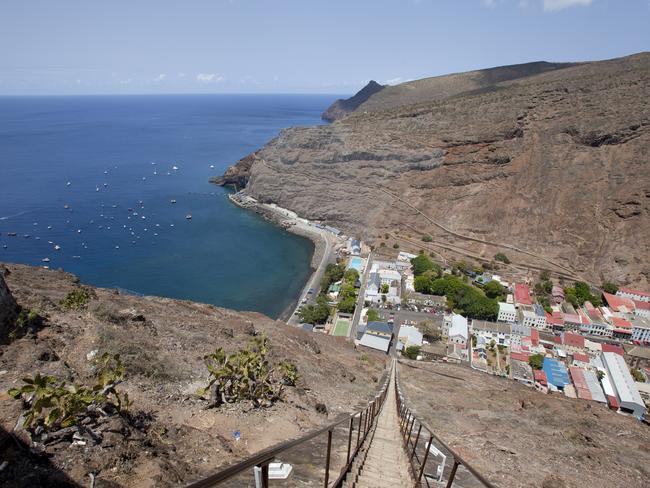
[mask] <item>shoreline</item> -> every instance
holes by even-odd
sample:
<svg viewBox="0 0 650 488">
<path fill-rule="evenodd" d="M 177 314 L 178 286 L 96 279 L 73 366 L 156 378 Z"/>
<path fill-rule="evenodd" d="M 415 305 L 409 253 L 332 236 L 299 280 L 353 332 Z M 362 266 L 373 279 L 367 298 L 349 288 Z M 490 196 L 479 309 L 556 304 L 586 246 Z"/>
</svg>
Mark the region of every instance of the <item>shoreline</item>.
<svg viewBox="0 0 650 488">
<path fill-rule="evenodd" d="M 287 323 L 300 303 L 300 299 L 305 293 L 309 285 L 314 279 L 323 263 L 328 246 L 323 231 L 318 230 L 310 225 L 308 220 L 300 217 L 293 212 L 282 208 L 274 204 L 263 204 L 251 197 L 238 193 L 228 193 L 228 199 L 234 204 L 241 208 L 255 212 L 273 224 L 288 232 L 305 238 L 311 241 L 314 247 L 310 262 L 310 273 L 301 289 L 301 293 L 291 301 L 276 319 Z"/>
</svg>

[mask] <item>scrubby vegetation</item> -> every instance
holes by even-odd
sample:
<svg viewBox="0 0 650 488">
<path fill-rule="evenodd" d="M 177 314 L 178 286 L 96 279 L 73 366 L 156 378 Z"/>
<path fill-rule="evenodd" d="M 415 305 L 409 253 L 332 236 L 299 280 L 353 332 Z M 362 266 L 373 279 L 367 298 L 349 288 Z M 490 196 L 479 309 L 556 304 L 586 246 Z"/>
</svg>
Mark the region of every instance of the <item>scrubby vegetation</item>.
<svg viewBox="0 0 650 488">
<path fill-rule="evenodd" d="M 75 383 L 68 384 L 65 380 L 54 376 L 44 376 L 37 372 L 33 377 L 23 377 L 24 386 L 9 390 L 8 394 L 14 398 L 23 401 L 27 411 L 24 416 L 23 427 L 34 429 L 41 427 L 47 431 L 53 431 L 74 425 L 90 411 L 99 409 L 106 410 L 111 408 L 120 413 L 124 412 L 130 405 L 128 394 L 119 392 L 116 387 L 124 379 L 124 368 L 118 355 L 112 356 L 106 353 L 100 358 L 96 382 L 91 388 Z"/>
<path fill-rule="evenodd" d="M 22 308 L 19 313 L 14 326 L 9 332 L 7 337 L 10 343 L 19 337 L 23 336 L 28 329 L 32 329 L 41 325 L 42 319 L 37 311 L 26 308 Z"/>
<path fill-rule="evenodd" d="M 304 305 L 300 307 L 298 314 L 301 322 L 312 324 L 322 324 L 326 322 L 330 312 L 330 308 L 326 297 L 322 295 L 318 296 L 315 304 Z"/>
<path fill-rule="evenodd" d="M 442 270 L 440 266 L 436 263 L 432 261 L 429 257 L 422 253 L 417 256 L 411 260 L 411 264 L 413 268 L 414 275 L 417 277 L 429 271 L 433 272 L 437 277 L 442 276 Z"/>
<path fill-rule="evenodd" d="M 321 280 L 321 290 L 326 293 L 330 285 L 337 282 L 342 279 L 345 272 L 345 265 L 331 263 L 326 266 L 323 276 Z"/>
<path fill-rule="evenodd" d="M 338 298 L 339 302 L 337 307 L 340 312 L 347 313 L 353 313 L 356 305 L 357 297 L 357 293 L 354 285 L 359 278 L 359 273 L 354 269 L 350 269 L 345 272 Z"/>
<path fill-rule="evenodd" d="M 496 320 L 498 313 L 498 304 L 496 300 L 489 298 L 479 289 L 464 282 L 461 278 L 450 275 L 438 278 L 429 274 L 425 274 L 415 278 L 414 284 L 416 291 L 423 293 L 442 296 L 446 296 L 449 307 L 466 316 L 473 319 L 492 320 Z"/>
<path fill-rule="evenodd" d="M 416 360 L 419 354 L 421 349 L 420 346 L 409 346 L 404 349 L 402 355 L 409 359 Z"/>
<path fill-rule="evenodd" d="M 499 261 L 505 264 L 510 264 L 511 262 L 507 256 L 504 253 L 500 252 L 494 255 L 494 259 L 497 261 Z"/>
<path fill-rule="evenodd" d="M 534 354 L 530 356 L 528 362 L 531 367 L 535 370 L 541 370 L 543 365 L 544 358 L 544 354 Z"/>
<path fill-rule="evenodd" d="M 77 288 L 66 295 L 60 302 L 61 307 L 65 310 L 80 310 L 86 307 L 86 306 L 92 297 L 91 293 L 87 289 L 81 288 Z"/>
<path fill-rule="evenodd" d="M 601 286 L 604 292 L 612 294 L 616 294 L 618 290 L 618 286 L 616 284 L 609 282 L 604 282 Z"/>
<path fill-rule="evenodd" d="M 380 320 L 380 316 L 378 311 L 374 309 L 370 308 L 367 312 L 367 322 L 373 322 L 378 321 Z"/>
<path fill-rule="evenodd" d="M 423 234 L 421 238 L 423 242 L 432 242 L 433 240 L 432 236 L 428 234 Z"/>
<path fill-rule="evenodd" d="M 209 378 L 207 387 L 199 392 L 203 395 L 209 394 L 210 406 L 217 406 L 228 403 L 237 403 L 243 401 L 249 401 L 256 407 L 267 407 L 282 399 L 284 385 L 294 384 L 298 379 L 298 374 L 296 366 L 288 362 L 283 362 L 275 369 L 267 359 L 269 349 L 267 337 L 255 337 L 249 343 L 247 347 L 229 355 L 221 348 L 217 348 L 214 353 L 205 356 L 205 363 L 209 373 Z"/>
<path fill-rule="evenodd" d="M 575 283 L 574 287 L 567 287 L 564 289 L 565 295 L 565 299 L 575 307 L 584 305 L 583 304 L 587 301 L 591 302 L 594 306 L 599 306 L 603 304 L 600 295 L 592 294 L 591 289 L 587 283 L 579 281 Z"/>
</svg>

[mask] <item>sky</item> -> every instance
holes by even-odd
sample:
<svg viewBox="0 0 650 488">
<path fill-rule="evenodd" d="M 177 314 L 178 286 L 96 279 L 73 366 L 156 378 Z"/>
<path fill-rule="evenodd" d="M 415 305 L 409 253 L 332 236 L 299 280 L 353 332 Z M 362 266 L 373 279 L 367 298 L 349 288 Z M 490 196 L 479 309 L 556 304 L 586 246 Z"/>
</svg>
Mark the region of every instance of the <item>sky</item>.
<svg viewBox="0 0 650 488">
<path fill-rule="evenodd" d="M 168 0 L 0 0 L 0 95 L 216 93 L 354 93 L 371 79 L 387 84 L 455 72 L 541 60 L 561 62 L 607 59 L 650 50 L 650 0 Z"/>
</svg>

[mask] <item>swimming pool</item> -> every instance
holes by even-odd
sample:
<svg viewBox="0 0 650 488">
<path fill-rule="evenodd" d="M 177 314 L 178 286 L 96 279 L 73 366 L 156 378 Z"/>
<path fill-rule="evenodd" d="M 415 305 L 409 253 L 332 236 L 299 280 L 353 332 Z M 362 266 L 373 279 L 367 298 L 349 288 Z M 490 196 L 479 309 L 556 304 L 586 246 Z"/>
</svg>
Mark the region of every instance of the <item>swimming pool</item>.
<svg viewBox="0 0 650 488">
<path fill-rule="evenodd" d="M 363 259 L 360 257 L 356 256 L 351 258 L 349 263 L 348 264 L 347 269 L 356 269 L 360 274 L 363 266 Z"/>
</svg>

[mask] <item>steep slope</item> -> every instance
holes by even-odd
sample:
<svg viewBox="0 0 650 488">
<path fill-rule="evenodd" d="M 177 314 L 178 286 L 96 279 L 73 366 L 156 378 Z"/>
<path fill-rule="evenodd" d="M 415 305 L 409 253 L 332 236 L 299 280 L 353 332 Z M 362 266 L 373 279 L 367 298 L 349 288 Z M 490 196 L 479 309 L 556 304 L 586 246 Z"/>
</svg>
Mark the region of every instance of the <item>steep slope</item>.
<svg viewBox="0 0 650 488">
<path fill-rule="evenodd" d="M 568 277 L 580 277 L 599 283 L 602 278 L 644 286 L 650 283 L 650 264 L 646 258 L 650 249 L 650 107 L 645 101 L 650 98 L 650 54 L 644 53 L 624 58 L 584 64 L 498 83 L 488 90 L 376 111 L 362 109 L 329 126 L 287 129 L 255 154 L 255 160 L 246 172 L 247 192 L 262 200 L 275 202 L 309 218 L 324 220 L 374 243 L 425 248 L 450 258 L 469 257 L 490 260 L 496 251 L 505 250 L 514 262 L 553 270 Z M 366 102 L 378 107 L 387 88 Z M 418 238 L 421 233 L 433 235 L 433 242 L 425 245 Z"/>
<path fill-rule="evenodd" d="M 386 87 L 372 80 L 352 97 L 345 99 L 337 99 L 322 115 L 322 119 L 326 121 L 331 122 L 342 118 L 352 112 L 369 99 L 373 95 L 383 90 Z"/>
<path fill-rule="evenodd" d="M 371 111 L 375 112 L 410 105 L 424 101 L 435 101 L 465 94 L 485 92 L 496 89 L 496 85 L 502 82 L 514 80 L 574 66 L 578 63 L 552 63 L 540 61 L 535 62 L 491 68 L 422 79 L 387 87 L 380 95 L 371 97 L 360 107 L 359 111 Z"/>
<path fill-rule="evenodd" d="M 18 265 L 8 265 L 7 285 L 21 307 L 37 312 L 44 319 L 25 329 L 26 335 L 0 348 L 0 458 L 7 463 L 0 472 L 0 485 L 17 487 L 62 486 L 178 486 L 209 475 L 221 466 L 317 426 L 368 400 L 376 391 L 385 356 L 357 353 L 349 341 L 293 328 L 256 313 L 240 313 L 188 301 L 123 295 L 114 290 L 83 287 L 72 274 Z M 120 354 L 126 368 L 126 377 L 119 389 L 128 393 L 133 402 L 128 418 L 105 417 L 96 428 L 84 418 L 81 436 L 67 428 L 44 437 L 38 434 L 30 436 L 21 426 L 22 403 L 7 396 L 7 389 L 22 386 L 21 378 L 39 373 L 91 385 L 96 371 L 95 360 L 105 352 Z M 246 345 L 253 336 L 268 336 L 270 363 L 288 360 L 296 365 L 300 376 L 295 387 L 285 387 L 285 399 L 267 408 L 256 408 L 245 402 L 212 408 L 195 393 L 207 383 L 207 370 L 202 357 L 221 346 L 228 354 Z M 90 300 L 80 310 L 68 310 L 59 303 L 73 290 L 87 290 Z M 25 447 L 21 450 L 5 433 L 10 432 Z M 242 433 L 240 441 L 232 436 L 235 431 Z"/>
</svg>

